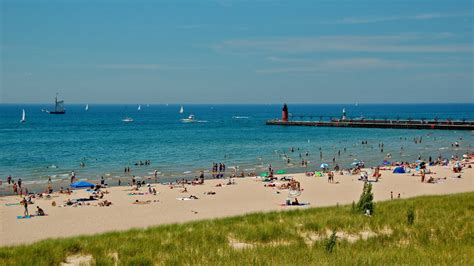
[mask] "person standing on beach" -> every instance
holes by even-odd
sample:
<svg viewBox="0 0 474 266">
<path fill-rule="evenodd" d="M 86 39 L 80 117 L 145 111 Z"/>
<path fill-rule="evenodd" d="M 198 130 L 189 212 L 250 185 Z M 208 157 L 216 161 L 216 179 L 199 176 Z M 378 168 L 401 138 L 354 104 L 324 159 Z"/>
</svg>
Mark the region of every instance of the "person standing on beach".
<svg viewBox="0 0 474 266">
<path fill-rule="evenodd" d="M 199 175 L 200 181 L 201 182 L 199 183 L 204 184 L 204 172 L 202 171 L 200 171 L 200 177 Z"/>
<path fill-rule="evenodd" d="M 18 187 L 16 183 L 17 182 L 13 182 L 13 189 L 12 187 L 13 191 L 13 192 L 15 195 L 18 194 Z"/>
<path fill-rule="evenodd" d="M 22 199 L 21 203 L 24 207 L 24 217 L 25 217 L 29 216 L 28 207 L 28 200 L 27 202 L 26 197 Z"/>
<path fill-rule="evenodd" d="M 71 185 L 75 180 L 75 171 L 73 170 L 71 174 L 71 181 L 70 179 Z"/>
<path fill-rule="evenodd" d="M 12 181 L 12 178 L 10 174 L 7 178 L 7 183 L 10 185 Z"/>
<path fill-rule="evenodd" d="M 18 180 L 18 188 L 20 188 L 21 190 L 22 186 L 21 188 L 22 184 L 22 180 L 20 177 Z"/>
</svg>

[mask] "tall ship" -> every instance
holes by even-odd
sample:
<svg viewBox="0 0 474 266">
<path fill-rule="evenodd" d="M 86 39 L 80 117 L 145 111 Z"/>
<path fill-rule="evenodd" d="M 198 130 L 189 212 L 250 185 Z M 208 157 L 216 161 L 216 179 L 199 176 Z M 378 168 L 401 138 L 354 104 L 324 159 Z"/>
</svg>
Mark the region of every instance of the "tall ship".
<svg viewBox="0 0 474 266">
<path fill-rule="evenodd" d="M 55 101 L 55 107 L 54 111 L 49 111 L 49 114 L 65 114 L 64 104 L 64 100 L 58 100 L 58 94 L 56 94 Z"/>
</svg>

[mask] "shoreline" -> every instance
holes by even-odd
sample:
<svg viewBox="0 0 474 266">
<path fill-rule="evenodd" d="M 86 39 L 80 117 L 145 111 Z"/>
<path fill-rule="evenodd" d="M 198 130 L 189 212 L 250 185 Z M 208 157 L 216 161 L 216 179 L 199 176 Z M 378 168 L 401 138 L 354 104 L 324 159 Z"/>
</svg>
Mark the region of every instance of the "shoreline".
<svg viewBox="0 0 474 266">
<path fill-rule="evenodd" d="M 308 176 L 303 173 L 296 174 L 276 175 L 279 179 L 284 176 L 291 176 L 302 184 L 303 191 L 297 200 L 310 204 L 305 206 L 281 206 L 289 195 L 287 191 L 268 186 L 257 177 L 234 178 L 235 185 L 226 185 L 227 179 L 206 179 L 205 185 L 186 185 L 188 193 L 182 193 L 182 188 L 171 188 L 167 185 L 156 184 L 152 185 L 157 191 L 157 195 L 147 194 L 147 187 L 142 187 L 139 192 L 143 195 L 130 195 L 130 186 L 110 187 L 106 189 L 109 193 L 104 195 L 104 199 L 113 203 L 110 207 L 99 207 L 96 200 L 91 205 L 58 207 L 66 200 L 87 197 L 91 194 L 84 190 L 76 190 L 72 195 L 55 193 L 52 199 L 36 199 L 29 209 L 32 214 L 39 205 L 49 216 L 26 219 L 17 219 L 16 216 L 23 214 L 23 205 L 5 205 L 18 202 L 21 197 L 15 196 L 0 197 L 0 228 L 1 232 L 0 246 L 14 245 L 37 242 L 42 239 L 94 234 L 138 228 L 144 228 L 157 225 L 179 223 L 198 220 L 227 217 L 251 213 L 329 206 L 357 202 L 362 190 L 363 182 L 358 180 L 359 175 L 341 175 L 336 172 L 335 179 L 336 183 L 327 183 L 327 174 L 322 177 Z M 456 178 L 450 167 L 433 166 L 429 169 L 437 173 L 431 175 L 435 178 L 448 178 L 436 184 L 420 183 L 420 177 L 409 174 L 396 174 L 386 170 L 381 171 L 382 176 L 379 182 L 372 183 L 375 201 L 390 200 L 390 194 L 392 190 L 396 201 L 399 192 L 402 198 L 429 195 L 451 194 L 474 191 L 474 168 L 463 168 L 462 178 Z M 198 200 L 176 200 L 191 195 L 197 196 Z M 137 199 L 144 204 L 133 204 Z M 205 195 L 212 190 L 215 195 Z M 56 207 L 52 207 L 52 201 L 57 203 Z M 278 180 L 276 185 L 284 182 Z M 216 187 L 220 182 L 222 186 Z"/>
</svg>

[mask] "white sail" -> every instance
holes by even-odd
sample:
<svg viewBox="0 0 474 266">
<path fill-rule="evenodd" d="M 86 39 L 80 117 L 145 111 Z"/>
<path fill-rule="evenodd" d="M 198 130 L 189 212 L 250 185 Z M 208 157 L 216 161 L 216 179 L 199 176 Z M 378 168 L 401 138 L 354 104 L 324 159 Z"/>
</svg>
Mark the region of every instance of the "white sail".
<svg viewBox="0 0 474 266">
<path fill-rule="evenodd" d="M 22 111 L 22 118 L 20 122 L 22 123 L 26 122 L 26 114 L 24 108 Z"/>
<path fill-rule="evenodd" d="M 88 111 L 89 107 L 88 103 L 87 105 L 86 103 L 85 111 Z"/>
<path fill-rule="evenodd" d="M 141 109 L 141 105 L 139 105 L 137 110 L 140 111 Z"/>
<path fill-rule="evenodd" d="M 182 105 L 181 107 L 179 113 L 182 114 L 184 113 L 184 109 Z"/>
</svg>

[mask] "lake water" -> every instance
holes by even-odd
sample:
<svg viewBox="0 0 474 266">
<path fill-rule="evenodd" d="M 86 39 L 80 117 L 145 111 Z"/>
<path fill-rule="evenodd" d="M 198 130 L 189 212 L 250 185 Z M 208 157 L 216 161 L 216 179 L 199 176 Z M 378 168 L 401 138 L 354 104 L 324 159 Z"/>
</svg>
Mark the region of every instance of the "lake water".
<svg viewBox="0 0 474 266">
<path fill-rule="evenodd" d="M 438 155 L 449 156 L 474 151 L 474 136 L 472 131 L 456 131 L 311 127 L 282 127 L 264 125 L 267 119 L 280 118 L 282 105 L 184 105 L 185 114 L 179 114 L 180 105 L 141 105 L 141 111 L 137 110 L 138 105 L 90 105 L 87 113 L 82 105 L 70 105 L 66 104 L 67 113 L 63 115 L 51 115 L 41 110 L 53 108 L 47 105 L 0 104 L 0 178 L 4 180 L 8 174 L 16 178 L 20 177 L 28 182 L 45 182 L 50 175 L 54 179 L 67 179 L 71 171 L 75 170 L 78 177 L 95 180 L 101 176 L 112 178 L 123 175 L 124 166 L 130 166 L 133 174 L 139 176 L 150 175 L 156 168 L 160 173 L 160 177 L 166 180 L 175 178 L 195 176 L 200 169 L 208 170 L 213 162 L 224 162 L 228 168 L 234 166 L 242 170 L 261 172 L 271 163 L 276 169 L 284 169 L 289 172 L 304 171 L 300 164 L 300 154 L 309 161 L 309 169 L 318 169 L 321 163 L 326 162 L 332 165 L 333 156 L 341 167 L 347 167 L 356 159 L 364 160 L 368 165 L 380 164 L 386 154 L 391 152 L 392 160 L 414 161 L 420 155 L 425 158 Z M 290 113 L 340 117 L 344 107 L 349 115 L 355 117 L 402 118 L 474 119 L 474 104 L 365 105 L 290 105 Z M 190 114 L 195 114 L 197 123 L 184 123 L 180 120 Z M 151 160 L 151 166 L 134 166 L 138 160 Z M 25 109 L 27 122 L 19 124 L 21 109 Z M 293 161 L 289 166 L 282 156 L 285 152 Z M 121 121 L 126 116 L 132 117 L 135 122 L 127 123 Z M 415 144 L 413 138 L 422 138 L 421 144 Z M 459 149 L 450 145 L 456 141 L 460 143 Z M 379 143 L 384 143 L 384 151 L 380 152 Z M 362 145 L 361 140 L 367 140 L 369 145 Z M 296 152 L 288 151 L 293 146 Z M 85 167 L 80 167 L 81 162 L 85 162 Z M 336 155 L 341 149 L 341 156 Z"/>
</svg>

